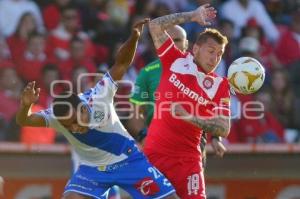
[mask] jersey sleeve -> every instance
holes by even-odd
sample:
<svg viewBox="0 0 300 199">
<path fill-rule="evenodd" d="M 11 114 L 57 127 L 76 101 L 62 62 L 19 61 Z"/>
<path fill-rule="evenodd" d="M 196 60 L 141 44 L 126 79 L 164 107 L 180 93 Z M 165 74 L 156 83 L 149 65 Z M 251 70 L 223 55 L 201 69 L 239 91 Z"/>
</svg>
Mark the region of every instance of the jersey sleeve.
<svg viewBox="0 0 300 199">
<path fill-rule="evenodd" d="M 108 98 L 113 99 L 114 95 L 115 95 L 118 88 L 118 86 L 116 82 L 114 81 L 108 71 L 103 77 L 103 78 L 98 81 L 93 89 L 94 91 L 93 95 Z"/>
<path fill-rule="evenodd" d="M 148 92 L 146 78 L 147 78 L 145 70 L 145 68 L 141 70 L 141 71 L 137 77 L 134 87 L 132 97 L 130 98 L 130 102 L 131 102 L 138 105 L 143 104 L 148 101 L 149 101 L 149 94 Z"/>
<path fill-rule="evenodd" d="M 165 68 L 170 68 L 172 63 L 177 59 L 181 57 L 184 57 L 184 53 L 179 50 L 175 45 L 175 44 L 171 38 L 165 41 L 165 42 L 161 47 L 157 49 L 157 54 L 160 59 L 162 63 L 162 67 Z"/>
<path fill-rule="evenodd" d="M 52 128 L 56 130 L 57 131 L 58 131 L 58 127 L 56 121 L 56 120 L 53 113 L 52 108 L 47 108 L 49 109 L 42 110 L 35 113 L 41 116 L 45 119 L 46 125 L 46 127 Z"/>
<path fill-rule="evenodd" d="M 230 117 L 231 113 L 230 108 L 230 89 L 229 85 L 228 80 L 224 78 L 222 84 L 219 89 L 218 94 L 214 100 L 214 103 L 215 105 L 212 110 L 217 116 L 223 116 Z"/>
</svg>

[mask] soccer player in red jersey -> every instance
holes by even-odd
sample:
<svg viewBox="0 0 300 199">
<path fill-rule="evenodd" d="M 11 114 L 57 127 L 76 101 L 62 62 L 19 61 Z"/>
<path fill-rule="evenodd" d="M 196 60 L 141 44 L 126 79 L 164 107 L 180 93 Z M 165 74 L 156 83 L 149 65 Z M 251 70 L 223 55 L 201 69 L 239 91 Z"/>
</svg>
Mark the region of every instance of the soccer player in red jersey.
<svg viewBox="0 0 300 199">
<path fill-rule="evenodd" d="M 149 23 L 149 29 L 162 64 L 162 71 L 161 80 L 156 93 L 156 105 L 153 119 L 148 131 L 145 144 L 144 151 L 150 160 L 161 172 L 165 174 L 174 186 L 179 197 L 183 199 L 206 199 L 203 171 L 201 160 L 201 153 L 199 145 L 201 137 L 203 131 L 211 133 L 213 135 L 225 137 L 228 135 L 230 127 L 230 111 L 229 107 L 230 93 L 228 80 L 224 77 L 217 76 L 214 71 L 219 63 L 224 52 L 226 44 L 228 43 L 227 38 L 215 29 L 207 29 L 198 36 L 197 40 L 192 49 L 193 55 L 189 53 L 183 53 L 175 46 L 173 41 L 165 30 L 175 25 L 187 22 L 197 22 L 202 25 L 210 25 L 209 20 L 215 18 L 216 14 L 215 9 L 206 4 L 193 11 L 162 16 L 153 20 Z"/>
</svg>

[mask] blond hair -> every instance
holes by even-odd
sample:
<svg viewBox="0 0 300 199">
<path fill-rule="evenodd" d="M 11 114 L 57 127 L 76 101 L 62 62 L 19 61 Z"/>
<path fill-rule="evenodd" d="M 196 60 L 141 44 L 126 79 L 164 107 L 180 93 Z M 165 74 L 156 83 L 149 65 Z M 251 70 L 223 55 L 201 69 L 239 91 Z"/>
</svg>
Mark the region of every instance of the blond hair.
<svg viewBox="0 0 300 199">
<path fill-rule="evenodd" d="M 205 31 L 201 32 L 198 36 L 196 42 L 197 44 L 201 44 L 206 42 L 208 38 L 210 38 L 214 40 L 219 44 L 223 44 L 227 45 L 228 44 L 228 40 L 226 36 L 221 33 L 216 29 L 212 28 L 206 28 Z"/>
</svg>

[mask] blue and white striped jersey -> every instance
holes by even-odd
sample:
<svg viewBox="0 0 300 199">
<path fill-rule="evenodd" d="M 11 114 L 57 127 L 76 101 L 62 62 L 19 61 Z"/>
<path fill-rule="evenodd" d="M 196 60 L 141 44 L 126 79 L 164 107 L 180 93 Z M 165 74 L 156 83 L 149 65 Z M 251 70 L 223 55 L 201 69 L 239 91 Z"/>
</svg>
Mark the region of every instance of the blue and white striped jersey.
<svg viewBox="0 0 300 199">
<path fill-rule="evenodd" d="M 54 116 L 51 108 L 39 112 L 45 119 L 48 125 L 64 135 L 71 144 L 80 159 L 80 163 L 91 166 L 95 166 L 108 165 L 116 163 L 126 159 L 136 158 L 143 155 L 138 149 L 133 138 L 128 133 L 121 123 L 118 117 L 113 104 L 113 98 L 117 89 L 117 85 L 112 79 L 109 73 L 106 73 L 102 79 L 96 84 L 96 86 L 81 94 L 79 94 L 80 99 L 89 107 L 90 115 L 90 123 L 88 132 L 82 134 L 74 132 L 71 132 L 58 122 L 58 121 Z"/>
</svg>

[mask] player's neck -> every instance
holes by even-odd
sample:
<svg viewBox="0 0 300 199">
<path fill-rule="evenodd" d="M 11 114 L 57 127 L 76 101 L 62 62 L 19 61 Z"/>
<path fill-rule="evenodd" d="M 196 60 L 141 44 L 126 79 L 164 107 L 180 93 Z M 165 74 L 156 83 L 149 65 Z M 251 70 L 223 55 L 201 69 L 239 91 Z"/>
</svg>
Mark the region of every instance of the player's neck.
<svg viewBox="0 0 300 199">
<path fill-rule="evenodd" d="M 196 64 L 198 72 L 201 72 L 207 75 L 211 73 L 206 72 L 200 64 L 196 62 L 198 61 L 194 60 L 192 61 Z"/>
</svg>

